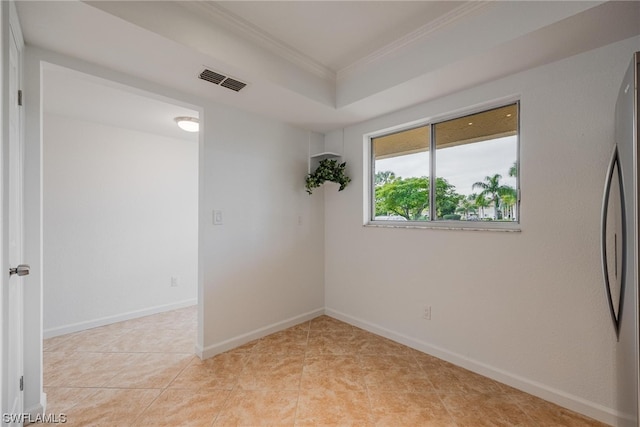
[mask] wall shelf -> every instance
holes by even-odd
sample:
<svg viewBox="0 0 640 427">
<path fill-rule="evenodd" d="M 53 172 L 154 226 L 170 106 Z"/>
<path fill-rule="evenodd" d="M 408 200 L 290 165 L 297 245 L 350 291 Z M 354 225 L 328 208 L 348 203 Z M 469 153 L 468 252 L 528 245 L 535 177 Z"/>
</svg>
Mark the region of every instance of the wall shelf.
<svg viewBox="0 0 640 427">
<path fill-rule="evenodd" d="M 341 162 L 342 160 L 344 149 L 344 139 L 343 130 L 330 132 L 328 135 L 313 132 L 309 132 L 308 143 L 308 173 L 315 171 L 319 165 L 320 161 L 327 159 L 333 159 Z"/>
<path fill-rule="evenodd" d="M 333 158 L 337 158 L 341 157 L 341 155 L 337 153 L 333 152 L 321 152 L 323 153 L 318 153 L 310 156 L 311 158 L 319 161 L 321 160 Z"/>
<path fill-rule="evenodd" d="M 340 154 L 333 152 L 326 151 L 315 154 L 309 156 L 309 173 L 313 172 L 319 165 L 320 161 L 327 159 L 335 159 L 339 160 L 342 156 Z"/>
</svg>

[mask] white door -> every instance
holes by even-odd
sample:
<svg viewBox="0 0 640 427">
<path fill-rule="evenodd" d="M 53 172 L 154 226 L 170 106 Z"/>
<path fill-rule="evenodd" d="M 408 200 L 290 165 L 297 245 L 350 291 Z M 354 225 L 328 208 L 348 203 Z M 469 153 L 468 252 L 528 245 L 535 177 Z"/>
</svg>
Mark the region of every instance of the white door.
<svg viewBox="0 0 640 427">
<path fill-rule="evenodd" d="M 8 141 L 3 141 L 3 155 L 2 169 L 3 187 L 3 198 L 2 235 L 7 244 L 4 245 L 3 266 L 9 269 L 3 272 L 2 289 L 2 391 L 3 414 L 2 425 L 21 426 L 23 422 L 21 415 L 23 411 L 23 393 L 22 389 L 23 361 L 23 275 L 28 274 L 28 267 L 22 265 L 23 258 L 23 148 L 21 126 L 21 116 L 18 93 L 20 81 L 20 51 L 13 33 L 9 30 L 9 61 L 8 65 L 9 93 L 5 95 L 8 102 L 8 117 L 7 124 L 9 136 Z"/>
</svg>

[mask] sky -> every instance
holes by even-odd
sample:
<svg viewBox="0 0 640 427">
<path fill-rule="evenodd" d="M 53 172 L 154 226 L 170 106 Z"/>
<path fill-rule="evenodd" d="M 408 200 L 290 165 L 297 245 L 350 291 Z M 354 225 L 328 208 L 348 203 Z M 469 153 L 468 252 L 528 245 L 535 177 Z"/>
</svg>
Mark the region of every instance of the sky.
<svg viewBox="0 0 640 427">
<path fill-rule="evenodd" d="M 463 145 L 442 149 L 436 151 L 436 176 L 444 178 L 451 184 L 455 186 L 458 193 L 466 195 L 480 192 L 472 189 L 473 182 L 484 181 L 485 176 L 493 175 L 497 173 L 502 175 L 501 183 L 516 188 L 516 177 L 509 177 L 508 171 L 517 159 L 517 136 L 511 136 L 482 142 Z M 403 178 L 429 176 L 429 152 L 424 152 L 386 159 L 376 160 L 375 171 L 393 171 L 397 177 Z"/>
</svg>

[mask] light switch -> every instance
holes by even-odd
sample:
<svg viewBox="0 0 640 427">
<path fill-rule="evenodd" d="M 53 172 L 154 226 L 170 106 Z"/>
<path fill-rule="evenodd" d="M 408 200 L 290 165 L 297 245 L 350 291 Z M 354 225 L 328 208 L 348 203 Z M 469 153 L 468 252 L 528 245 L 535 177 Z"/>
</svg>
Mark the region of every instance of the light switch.
<svg viewBox="0 0 640 427">
<path fill-rule="evenodd" d="M 222 211 L 220 210 L 213 210 L 213 224 L 216 225 L 222 225 L 223 223 L 223 218 Z"/>
</svg>

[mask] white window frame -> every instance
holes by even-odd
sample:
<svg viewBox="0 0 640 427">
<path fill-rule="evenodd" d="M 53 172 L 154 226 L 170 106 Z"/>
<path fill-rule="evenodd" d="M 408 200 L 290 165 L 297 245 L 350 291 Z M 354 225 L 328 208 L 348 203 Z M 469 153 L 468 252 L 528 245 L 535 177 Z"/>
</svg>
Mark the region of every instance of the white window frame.
<svg viewBox="0 0 640 427">
<path fill-rule="evenodd" d="M 517 232 L 521 231 L 521 161 L 520 157 L 521 135 L 521 104 L 519 98 L 508 98 L 492 103 L 479 106 L 466 110 L 439 116 L 428 119 L 423 119 L 366 134 L 364 136 L 365 173 L 364 222 L 364 227 L 398 228 L 407 229 L 435 229 L 481 231 L 500 231 Z M 517 165 L 516 188 L 517 199 L 516 203 L 517 221 L 459 221 L 438 219 L 425 221 L 409 221 L 375 220 L 375 160 L 373 150 L 373 139 L 387 135 L 406 131 L 428 125 L 431 133 L 429 152 L 435 153 L 434 126 L 440 123 L 506 106 L 515 104 L 518 112 L 517 123 L 516 161 Z M 430 189 L 429 193 L 430 201 L 430 219 L 435 209 L 435 193 L 433 187 L 435 182 L 436 162 L 436 155 L 429 155 Z"/>
</svg>

